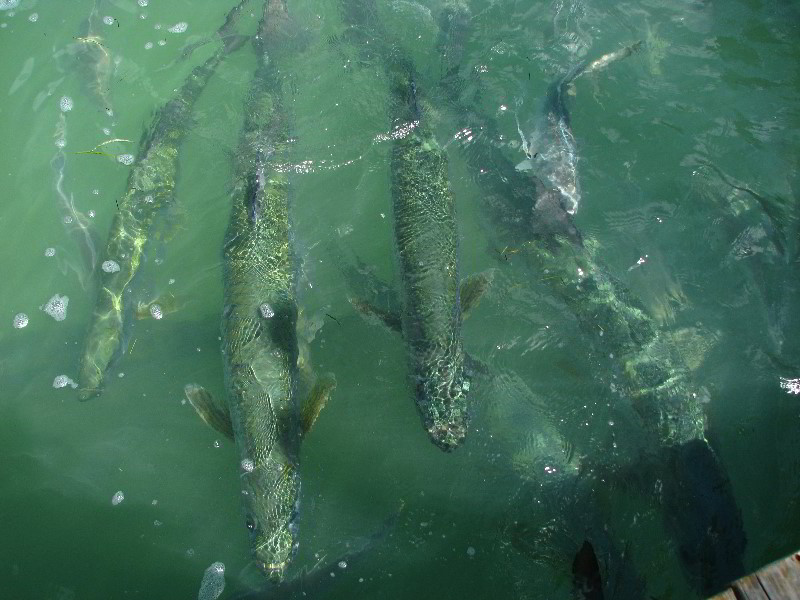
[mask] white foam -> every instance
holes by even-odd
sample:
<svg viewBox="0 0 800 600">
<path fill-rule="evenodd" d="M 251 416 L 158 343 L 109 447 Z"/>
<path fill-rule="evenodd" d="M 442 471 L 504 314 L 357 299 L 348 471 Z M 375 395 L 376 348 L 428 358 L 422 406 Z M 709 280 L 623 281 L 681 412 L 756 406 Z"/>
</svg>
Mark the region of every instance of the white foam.
<svg viewBox="0 0 800 600">
<path fill-rule="evenodd" d="M 188 23 L 184 22 L 180 22 L 168 28 L 169 33 L 181 33 L 185 32 L 188 28 Z"/>
<path fill-rule="evenodd" d="M 23 328 L 27 326 L 29 321 L 28 316 L 24 313 L 19 313 L 13 317 L 13 327 L 19 329 Z"/>
<path fill-rule="evenodd" d="M 243 471 L 249 473 L 253 471 L 254 469 L 254 463 L 252 459 L 246 458 L 241 461 L 241 467 Z"/>
<path fill-rule="evenodd" d="M 118 263 L 112 260 L 107 260 L 102 263 L 101 268 L 104 272 L 110 273 L 114 273 L 120 271 L 120 267 Z"/>
<path fill-rule="evenodd" d="M 66 375 L 57 375 L 54 379 L 52 384 L 53 388 L 60 389 L 69 386 L 74 389 L 77 388 L 77 383 L 70 378 Z"/>
<path fill-rule="evenodd" d="M 157 304 L 151 304 L 149 311 L 151 315 L 154 319 L 159 320 L 163 318 L 163 312 L 161 307 Z"/>
<path fill-rule="evenodd" d="M 117 156 L 117 160 L 122 164 L 126 165 L 131 165 L 134 161 L 134 156 L 131 154 L 122 154 Z"/>
<path fill-rule="evenodd" d="M 40 308 L 47 314 L 57 321 L 62 321 L 66 319 L 69 300 L 68 296 L 60 296 L 59 294 L 55 294 L 47 303 Z"/>
<path fill-rule="evenodd" d="M 271 306 L 267 303 L 262 303 L 259 308 L 262 317 L 267 319 L 274 317 L 275 313 Z"/>
<path fill-rule="evenodd" d="M 223 593 L 225 586 L 225 581 L 224 576 L 225 568 L 223 563 L 219 562 L 215 562 L 206 569 L 203 576 L 198 594 L 198 600 L 216 600 Z"/>
<path fill-rule="evenodd" d="M 68 96 L 62 96 L 59 102 L 59 105 L 62 112 L 68 112 L 72 110 L 74 105 L 73 104 L 73 100 Z"/>
<path fill-rule="evenodd" d="M 113 25 L 115 19 L 111 16 L 104 16 L 103 19 L 103 23 L 107 25 Z"/>
</svg>

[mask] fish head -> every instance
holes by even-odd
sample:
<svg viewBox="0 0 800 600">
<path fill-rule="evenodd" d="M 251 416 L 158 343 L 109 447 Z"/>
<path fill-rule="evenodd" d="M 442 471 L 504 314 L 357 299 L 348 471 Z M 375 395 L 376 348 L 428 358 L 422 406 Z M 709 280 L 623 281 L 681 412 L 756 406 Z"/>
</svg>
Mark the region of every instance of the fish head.
<svg viewBox="0 0 800 600">
<path fill-rule="evenodd" d="M 260 570 L 273 582 L 282 582 L 286 569 L 297 551 L 297 524 L 299 489 L 299 476 L 294 466 L 288 463 L 281 465 L 273 462 L 271 469 L 258 467 L 242 477 L 248 482 L 243 490 L 246 524 L 249 534 L 253 557 Z"/>
<path fill-rule="evenodd" d="M 422 375 L 418 377 L 416 388 L 416 402 L 425 427 L 432 442 L 438 447 L 446 452 L 450 452 L 459 446 L 465 439 L 468 426 L 467 398 L 470 383 L 464 371 L 463 360 L 453 360 L 453 357 L 446 356 L 435 362 L 428 363 Z"/>
</svg>

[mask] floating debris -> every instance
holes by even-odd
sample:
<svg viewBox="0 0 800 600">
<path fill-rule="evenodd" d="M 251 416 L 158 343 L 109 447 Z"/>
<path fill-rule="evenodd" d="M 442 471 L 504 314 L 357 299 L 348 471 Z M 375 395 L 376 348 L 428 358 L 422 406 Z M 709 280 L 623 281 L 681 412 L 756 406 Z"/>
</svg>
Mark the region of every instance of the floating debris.
<svg viewBox="0 0 800 600">
<path fill-rule="evenodd" d="M 64 96 L 60 99 L 59 104 L 60 110 L 63 112 L 68 112 L 72 110 L 74 105 L 73 104 L 73 100 L 68 96 Z"/>
<path fill-rule="evenodd" d="M 120 265 L 116 262 L 112 260 L 107 260 L 102 263 L 101 268 L 104 272 L 109 273 L 114 273 L 120 271 Z"/>
<path fill-rule="evenodd" d="M 46 304 L 40 307 L 47 314 L 57 321 L 61 321 L 65 320 L 69 299 L 67 296 L 60 296 L 59 294 L 55 294 Z"/>
<path fill-rule="evenodd" d="M 52 384 L 53 388 L 60 389 L 69 386 L 74 389 L 77 388 L 77 383 L 70 378 L 66 375 L 57 375 L 54 379 Z"/>
<path fill-rule="evenodd" d="M 168 32 L 177 34 L 185 32 L 188 28 L 188 23 L 184 22 L 180 22 L 168 28 Z"/>
<path fill-rule="evenodd" d="M 49 247 L 45 249 L 44 254 L 45 257 L 51 257 L 55 256 L 56 251 L 54 247 Z"/>
<path fill-rule="evenodd" d="M 121 491 L 117 491 L 113 496 L 111 500 L 112 505 L 115 506 L 119 505 L 125 498 L 125 494 Z"/>
<path fill-rule="evenodd" d="M 19 313 L 13 317 L 13 327 L 17 329 L 23 328 L 27 326 L 29 321 L 28 316 L 24 313 Z"/>
<path fill-rule="evenodd" d="M 225 570 L 223 562 L 215 562 L 205 570 L 198 595 L 198 600 L 215 600 L 223 593 L 225 586 L 224 574 Z"/>
</svg>

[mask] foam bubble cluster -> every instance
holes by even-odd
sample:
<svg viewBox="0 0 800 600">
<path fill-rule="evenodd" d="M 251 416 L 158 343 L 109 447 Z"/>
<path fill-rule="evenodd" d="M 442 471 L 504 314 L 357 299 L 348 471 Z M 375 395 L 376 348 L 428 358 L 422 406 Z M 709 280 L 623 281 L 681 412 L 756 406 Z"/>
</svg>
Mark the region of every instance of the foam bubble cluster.
<svg viewBox="0 0 800 600">
<path fill-rule="evenodd" d="M 109 273 L 114 273 L 120 271 L 120 267 L 118 263 L 112 260 L 107 260 L 102 263 L 101 268 L 104 272 Z"/>
<path fill-rule="evenodd" d="M 147 7 L 149 3 L 148 0 L 138 0 L 138 5 L 141 7 Z"/>
<path fill-rule="evenodd" d="M 144 46 L 145 49 L 148 50 L 153 48 L 153 43 L 151 42 L 146 42 Z"/>
<path fill-rule="evenodd" d="M 787 393 L 796 395 L 800 394 L 800 378 L 789 379 L 781 377 L 780 380 L 780 387 L 785 390 Z"/>
<path fill-rule="evenodd" d="M 74 389 L 77 388 L 77 383 L 70 378 L 66 375 L 57 375 L 54 379 L 52 384 L 53 388 L 59 389 L 69 386 Z"/>
<path fill-rule="evenodd" d="M 163 313 L 162 309 L 159 305 L 154 303 L 150 306 L 149 311 L 151 315 L 154 319 L 159 320 L 163 318 Z"/>
<path fill-rule="evenodd" d="M 11 10 L 15 8 L 19 5 L 19 0 L 0 0 L 0 10 Z"/>
<path fill-rule="evenodd" d="M 29 321 L 28 316 L 24 313 L 19 313 L 13 317 L 13 327 L 19 329 L 23 328 L 27 326 Z"/>
<path fill-rule="evenodd" d="M 37 21 L 39 17 L 38 13 L 34 12 L 29 15 L 28 20 L 33 23 Z"/>
<path fill-rule="evenodd" d="M 73 108 L 73 100 L 68 96 L 62 96 L 59 102 L 60 110 L 63 112 L 70 112 Z"/>
<path fill-rule="evenodd" d="M 44 254 L 45 257 L 51 257 L 55 256 L 56 251 L 54 247 L 49 247 L 45 249 Z"/>
<path fill-rule="evenodd" d="M 225 581 L 224 576 L 225 568 L 223 562 L 215 562 L 205 570 L 198 595 L 198 600 L 215 600 L 223 593 L 225 586 Z"/>
<path fill-rule="evenodd" d="M 123 492 L 121 491 L 117 491 L 113 496 L 111 500 L 112 505 L 115 506 L 119 505 L 124 499 L 125 497 Z"/>
<path fill-rule="evenodd" d="M 111 16 L 104 16 L 103 19 L 103 23 L 107 25 L 113 25 L 114 21 L 114 18 Z"/>
<path fill-rule="evenodd" d="M 60 148 L 64 148 L 66 145 L 66 139 L 62 137 L 61 137 L 57 139 L 56 139 L 55 143 L 56 147 Z"/>
<path fill-rule="evenodd" d="M 262 303 L 259 308 L 261 314 L 263 318 L 270 318 L 274 317 L 275 313 L 271 306 L 267 303 Z"/>
<path fill-rule="evenodd" d="M 42 310 L 57 321 L 62 321 L 66 319 L 69 299 L 67 296 L 60 296 L 59 294 L 55 294 L 45 305 L 41 307 Z"/>
<path fill-rule="evenodd" d="M 184 22 L 180 22 L 168 28 L 169 33 L 181 33 L 185 32 L 188 28 L 188 23 Z"/>
<path fill-rule="evenodd" d="M 253 471 L 254 469 L 254 463 L 252 459 L 246 458 L 241 461 L 241 467 L 243 471 L 249 473 Z"/>
<path fill-rule="evenodd" d="M 117 160 L 121 163 L 127 166 L 127 165 L 131 165 L 134 161 L 134 156 L 131 154 L 122 154 L 117 156 Z"/>
</svg>

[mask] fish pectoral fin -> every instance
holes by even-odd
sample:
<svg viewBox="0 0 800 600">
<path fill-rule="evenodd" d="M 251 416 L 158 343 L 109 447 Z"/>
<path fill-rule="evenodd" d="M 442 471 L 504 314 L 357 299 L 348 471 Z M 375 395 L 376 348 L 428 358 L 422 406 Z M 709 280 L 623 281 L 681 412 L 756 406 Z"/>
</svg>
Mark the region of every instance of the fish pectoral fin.
<svg viewBox="0 0 800 600">
<path fill-rule="evenodd" d="M 470 310 L 476 307 L 493 280 L 494 274 L 494 270 L 490 269 L 483 272 L 472 275 L 464 280 L 461 284 L 460 289 L 460 302 L 462 315 L 462 319 L 467 317 Z"/>
<path fill-rule="evenodd" d="M 302 434 L 305 435 L 313 426 L 332 393 L 336 387 L 336 381 L 335 376 L 331 373 L 327 373 L 318 377 L 302 408 L 300 417 Z"/>
<path fill-rule="evenodd" d="M 390 309 L 383 309 L 375 306 L 359 298 L 351 298 L 350 301 L 355 309 L 364 315 L 377 317 L 380 320 L 389 328 L 399 333 L 402 333 L 402 322 L 400 314 Z"/>
<path fill-rule="evenodd" d="M 203 387 L 197 384 L 187 384 L 184 389 L 185 395 L 203 421 L 233 441 L 234 437 L 230 416 L 227 410 L 222 409 L 215 403 L 212 395 Z"/>
</svg>

